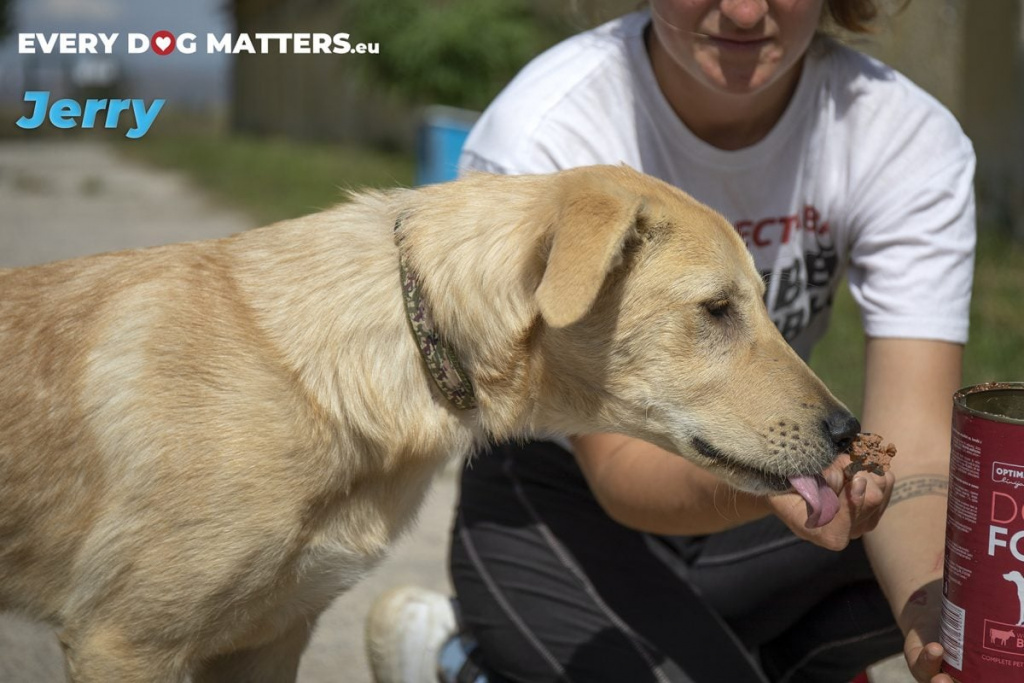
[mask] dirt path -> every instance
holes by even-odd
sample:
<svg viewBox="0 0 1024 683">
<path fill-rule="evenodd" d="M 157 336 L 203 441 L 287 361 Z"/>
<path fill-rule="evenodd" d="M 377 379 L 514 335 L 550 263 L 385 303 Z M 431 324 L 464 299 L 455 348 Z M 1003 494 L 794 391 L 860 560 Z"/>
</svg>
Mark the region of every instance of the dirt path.
<svg viewBox="0 0 1024 683">
<path fill-rule="evenodd" d="M 255 226 L 244 216 L 214 204 L 180 174 L 154 170 L 125 160 L 105 147 L 91 144 L 0 142 L 0 268 L 21 266 L 104 251 L 223 236 Z M 454 498 L 454 478 L 447 473 L 436 486 L 413 534 L 401 541 L 390 559 L 375 574 L 340 599 L 323 616 L 300 670 L 299 683 L 370 683 L 365 661 L 362 624 L 374 596 L 394 585 L 412 583 L 447 591 L 445 551 Z M 63 661 L 51 629 L 7 614 L 0 616 L 0 683 L 63 683 Z"/>
</svg>

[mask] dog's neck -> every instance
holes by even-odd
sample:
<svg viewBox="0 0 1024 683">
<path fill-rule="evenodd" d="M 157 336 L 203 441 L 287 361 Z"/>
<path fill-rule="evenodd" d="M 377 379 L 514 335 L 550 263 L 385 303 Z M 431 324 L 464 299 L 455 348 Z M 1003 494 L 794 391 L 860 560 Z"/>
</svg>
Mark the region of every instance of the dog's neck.
<svg viewBox="0 0 1024 683">
<path fill-rule="evenodd" d="M 409 266 L 401 248 L 401 236 L 402 216 L 395 223 L 395 239 L 399 249 L 399 262 L 402 291 L 407 318 L 421 356 L 438 390 L 452 405 L 462 410 L 471 410 L 477 407 L 476 396 L 471 382 L 459 359 L 457 352 L 438 330 L 429 307 L 423 295 L 418 276 Z"/>
<path fill-rule="evenodd" d="M 474 413 L 456 412 L 478 437 L 505 439 L 536 430 L 538 377 L 544 372 L 535 348 L 543 332 L 534 295 L 544 272 L 543 236 L 549 225 L 534 218 L 536 202 L 527 200 L 519 185 L 540 181 L 529 176 L 511 177 L 500 192 L 487 177 L 468 177 L 459 182 L 421 188 L 414 194 L 398 196 L 400 207 L 393 215 L 405 214 L 401 250 L 417 275 L 438 328 L 455 350 L 473 385 L 479 409 Z"/>
</svg>

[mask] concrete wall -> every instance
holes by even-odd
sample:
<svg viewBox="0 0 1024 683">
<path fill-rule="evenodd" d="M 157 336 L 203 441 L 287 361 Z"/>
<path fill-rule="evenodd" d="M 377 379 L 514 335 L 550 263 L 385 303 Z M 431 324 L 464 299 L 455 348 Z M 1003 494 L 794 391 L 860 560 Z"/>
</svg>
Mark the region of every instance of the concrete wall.
<svg viewBox="0 0 1024 683">
<path fill-rule="evenodd" d="M 969 0 L 911 0 L 901 13 L 883 15 L 878 21 L 876 35 L 850 39 L 852 44 L 903 72 L 948 107 L 957 117 L 962 117 L 964 98 L 965 40 L 964 30 Z M 976 3 L 1004 2 L 1004 0 L 972 0 Z"/>
<path fill-rule="evenodd" d="M 1018 236 L 1024 239 L 1024 2 L 1016 0 L 974 0 L 967 14 L 964 80 L 963 122 L 974 143 L 979 156 L 978 191 L 989 203 L 988 209 L 997 212 L 996 218 L 1012 223 Z"/>
<path fill-rule="evenodd" d="M 878 34 L 868 39 L 854 39 L 854 44 L 900 70 L 950 108 L 972 140 L 978 157 L 977 193 L 981 218 L 1014 226 L 1018 235 L 1024 240 L 1024 0 L 912 0 L 905 10 L 880 22 Z"/>
</svg>

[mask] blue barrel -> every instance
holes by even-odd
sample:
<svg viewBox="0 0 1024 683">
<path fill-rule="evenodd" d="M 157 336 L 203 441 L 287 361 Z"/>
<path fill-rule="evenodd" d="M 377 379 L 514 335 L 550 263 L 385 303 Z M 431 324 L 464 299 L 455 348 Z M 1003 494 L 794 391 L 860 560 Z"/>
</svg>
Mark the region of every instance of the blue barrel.
<svg viewBox="0 0 1024 683">
<path fill-rule="evenodd" d="M 445 106 L 432 106 L 425 109 L 417 133 L 416 168 L 416 185 L 423 185 L 449 181 L 457 178 L 459 157 L 464 143 L 473 125 L 479 116 L 477 112 Z"/>
</svg>

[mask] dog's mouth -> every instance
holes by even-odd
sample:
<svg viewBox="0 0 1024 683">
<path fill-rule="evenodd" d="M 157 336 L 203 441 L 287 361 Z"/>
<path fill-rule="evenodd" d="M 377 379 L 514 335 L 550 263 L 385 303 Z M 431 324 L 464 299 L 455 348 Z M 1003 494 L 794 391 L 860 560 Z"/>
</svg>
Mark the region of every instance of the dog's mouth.
<svg viewBox="0 0 1024 683">
<path fill-rule="evenodd" d="M 822 474 L 796 474 L 788 476 L 769 472 L 745 465 L 699 437 L 694 437 L 691 442 L 695 450 L 703 456 L 720 464 L 734 473 L 746 478 L 752 479 L 772 491 L 783 492 L 792 489 L 803 498 L 807 506 L 808 518 L 806 524 L 807 528 L 817 528 L 827 524 L 837 515 L 839 508 L 838 496 L 828 485 Z"/>
<path fill-rule="evenodd" d="M 837 494 L 829 486 L 821 474 L 801 475 L 789 477 L 789 481 L 793 488 L 806 502 L 808 509 L 808 518 L 806 524 L 807 528 L 817 528 L 827 524 L 837 515 L 839 508 L 839 502 Z"/>
</svg>

